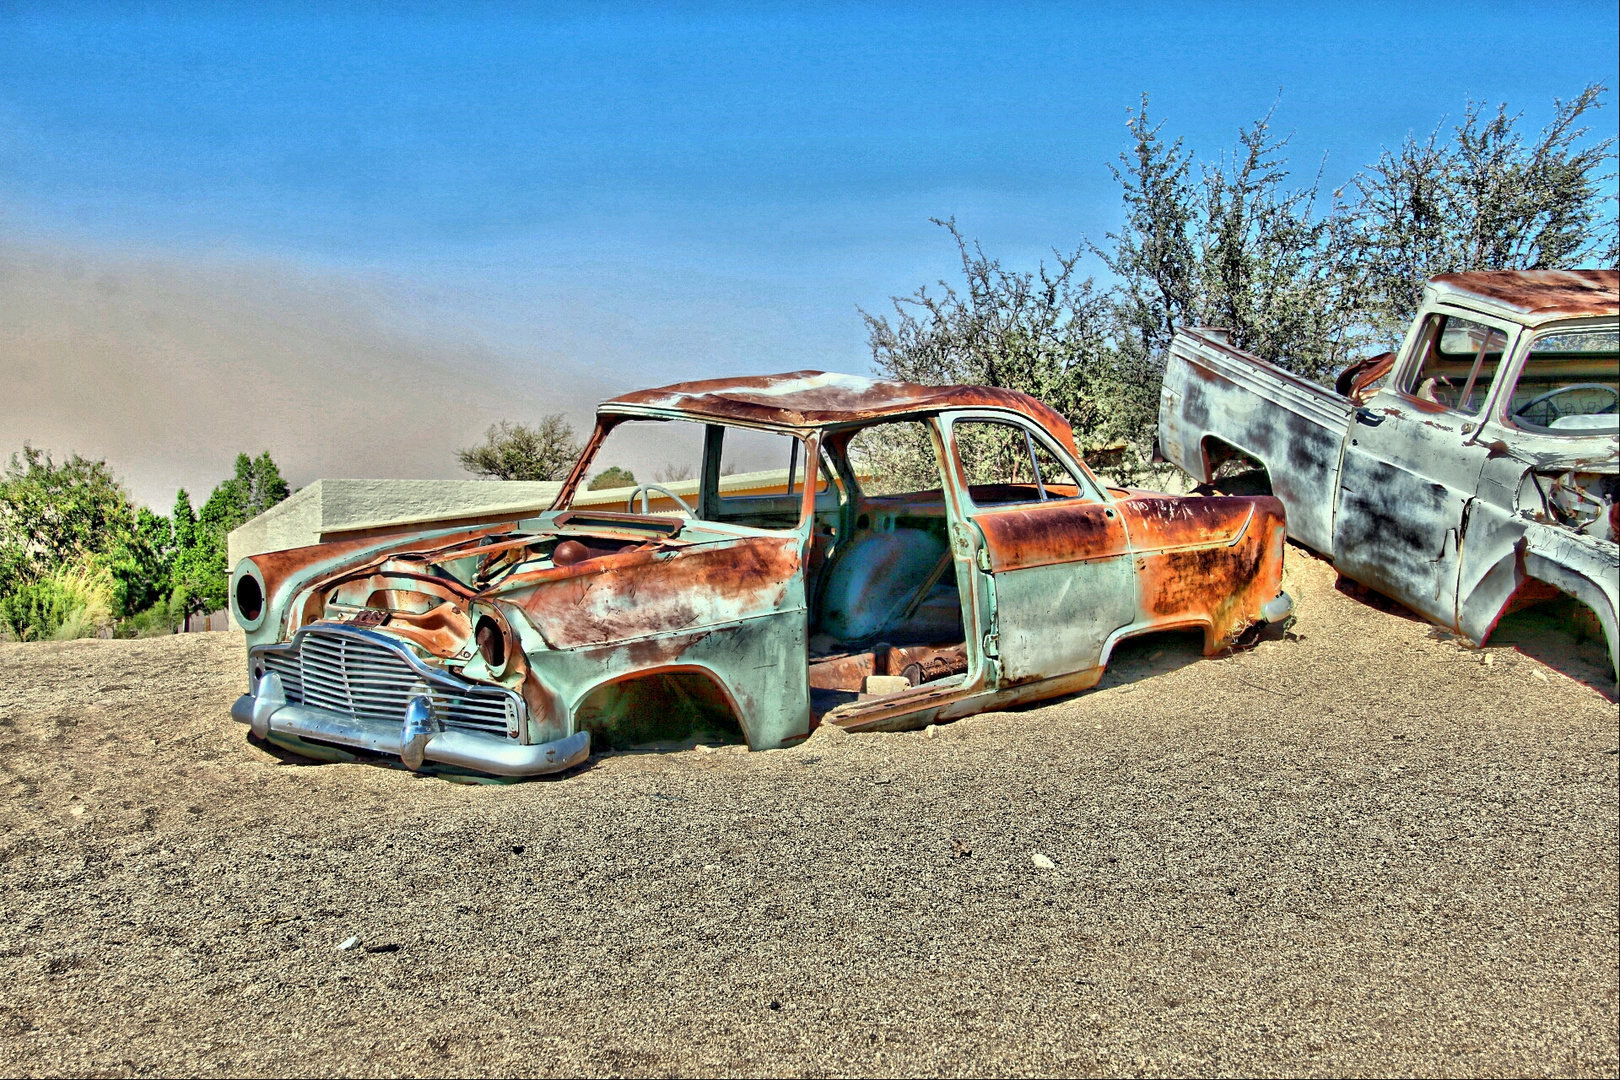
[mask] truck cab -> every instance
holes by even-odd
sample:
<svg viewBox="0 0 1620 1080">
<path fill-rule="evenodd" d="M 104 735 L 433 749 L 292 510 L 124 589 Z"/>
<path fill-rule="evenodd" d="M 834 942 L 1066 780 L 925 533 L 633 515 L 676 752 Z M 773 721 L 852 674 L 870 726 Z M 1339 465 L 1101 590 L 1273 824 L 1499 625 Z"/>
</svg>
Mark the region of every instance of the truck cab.
<svg viewBox="0 0 1620 1080">
<path fill-rule="evenodd" d="M 1166 374 L 1160 412 L 1160 452 L 1204 483 L 1213 481 L 1223 461 L 1250 458 L 1287 509 L 1290 536 L 1329 557 L 1341 573 L 1482 644 L 1508 611 L 1560 596 L 1573 597 L 1601 627 L 1615 662 L 1617 561 L 1620 442 L 1620 350 L 1616 350 L 1620 276 L 1614 271 L 1467 272 L 1432 279 L 1400 350 L 1346 373 L 1335 390 L 1317 386 L 1228 345 L 1217 331 L 1178 332 Z"/>
</svg>

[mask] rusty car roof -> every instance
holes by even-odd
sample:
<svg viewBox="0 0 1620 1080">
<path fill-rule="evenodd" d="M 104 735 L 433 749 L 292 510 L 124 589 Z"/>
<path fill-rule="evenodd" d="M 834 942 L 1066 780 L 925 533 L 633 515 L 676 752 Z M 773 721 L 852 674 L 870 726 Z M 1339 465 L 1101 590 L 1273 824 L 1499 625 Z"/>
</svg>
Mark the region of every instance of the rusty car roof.
<svg viewBox="0 0 1620 1080">
<path fill-rule="evenodd" d="M 1620 312 L 1620 270 L 1589 270 L 1474 271 L 1435 276 L 1429 284 L 1439 298 L 1456 297 L 1488 303 L 1509 310 L 1531 326 L 1554 319 L 1614 315 Z"/>
<path fill-rule="evenodd" d="M 668 410 L 700 417 L 803 429 L 833 426 L 887 417 L 973 407 L 1003 408 L 1020 412 L 1073 444 L 1071 426 L 1058 412 L 1027 394 L 999 388 L 967 385 L 932 386 L 810 370 L 780 374 L 695 381 L 628 393 L 602 403 L 601 412 L 612 412 L 647 409 Z"/>
</svg>

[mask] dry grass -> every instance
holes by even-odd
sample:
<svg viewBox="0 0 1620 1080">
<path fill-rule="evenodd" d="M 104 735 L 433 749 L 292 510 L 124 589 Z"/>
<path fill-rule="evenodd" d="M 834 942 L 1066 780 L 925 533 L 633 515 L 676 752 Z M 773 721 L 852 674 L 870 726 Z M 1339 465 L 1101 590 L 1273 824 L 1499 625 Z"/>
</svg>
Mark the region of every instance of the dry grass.
<svg viewBox="0 0 1620 1080">
<path fill-rule="evenodd" d="M 1362 1073 L 1615 1075 L 1617 1068 L 1617 717 L 1610 699 L 1510 647 L 1466 650 L 1411 619 L 1336 591 L 1332 569 L 1295 549 L 1287 582 L 1300 604 L 1299 638 L 1212 662 L 1178 638 L 1146 642 L 1121 655 L 1102 688 L 1067 701 L 914 734 L 819 737 L 792 751 L 611 756 L 559 781 L 471 789 L 368 765 L 295 766 L 252 748 L 226 713 L 243 680 L 240 638 L 228 635 L 0 647 L 0 1069 L 8 1073 L 631 1073 Z"/>
</svg>

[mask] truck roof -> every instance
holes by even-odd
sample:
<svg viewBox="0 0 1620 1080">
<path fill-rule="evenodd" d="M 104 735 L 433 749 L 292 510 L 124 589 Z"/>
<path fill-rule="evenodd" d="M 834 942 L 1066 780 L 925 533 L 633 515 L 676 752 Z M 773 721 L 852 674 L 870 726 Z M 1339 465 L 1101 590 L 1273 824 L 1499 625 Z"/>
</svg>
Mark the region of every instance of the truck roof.
<svg viewBox="0 0 1620 1080">
<path fill-rule="evenodd" d="M 1475 271 L 1435 276 L 1427 285 L 1437 300 L 1455 299 L 1472 306 L 1489 306 L 1503 309 L 1517 321 L 1532 327 L 1551 320 L 1620 314 L 1620 270 L 1589 270 Z"/>
<path fill-rule="evenodd" d="M 610 413 L 650 410 L 669 411 L 704 418 L 798 429 L 810 429 L 955 408 L 983 407 L 1008 409 L 1024 414 L 1072 445 L 1073 435 L 1069 423 L 1056 411 L 1029 395 L 1001 388 L 966 385 L 933 386 L 809 370 L 774 375 L 727 378 L 688 382 L 629 393 L 604 402 L 599 411 Z"/>
</svg>

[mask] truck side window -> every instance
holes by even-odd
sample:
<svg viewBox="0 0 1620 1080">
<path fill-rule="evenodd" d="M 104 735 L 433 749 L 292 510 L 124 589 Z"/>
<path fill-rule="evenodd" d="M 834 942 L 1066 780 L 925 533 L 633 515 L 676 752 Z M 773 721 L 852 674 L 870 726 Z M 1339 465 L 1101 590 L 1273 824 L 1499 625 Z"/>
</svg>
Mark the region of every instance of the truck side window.
<svg viewBox="0 0 1620 1080">
<path fill-rule="evenodd" d="M 1491 390 L 1507 341 L 1505 332 L 1457 316 L 1433 314 L 1426 321 L 1419 339 L 1421 364 L 1408 378 L 1404 391 L 1411 396 L 1466 414 L 1475 414 L 1482 410 Z"/>
<path fill-rule="evenodd" d="M 1039 439 L 1022 426 L 1006 422 L 963 420 L 952 425 L 954 445 L 968 482 L 970 497 L 977 507 L 1080 498 L 1087 490 Z"/>
</svg>

